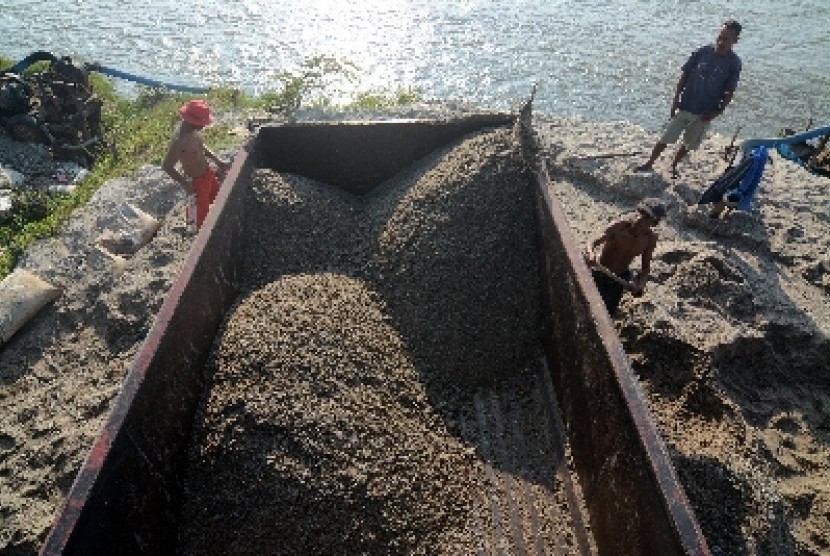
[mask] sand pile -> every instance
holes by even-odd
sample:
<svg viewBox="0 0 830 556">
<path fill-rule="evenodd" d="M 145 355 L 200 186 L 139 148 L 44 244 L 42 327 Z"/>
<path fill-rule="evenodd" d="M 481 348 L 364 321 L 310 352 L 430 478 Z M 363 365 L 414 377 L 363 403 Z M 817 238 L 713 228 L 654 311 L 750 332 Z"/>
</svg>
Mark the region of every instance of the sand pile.
<svg viewBox="0 0 830 556">
<path fill-rule="evenodd" d="M 690 159 L 678 181 L 668 178 L 669 149 L 650 176 L 630 172 L 639 157 L 589 158 L 593 154 L 648 151 L 656 138 L 633 124 L 538 118 L 537 131 L 545 143 L 556 195 L 563 201 L 576 237 L 583 243 L 636 205 L 644 195 L 660 196 L 671 206 L 668 220 L 660 226 L 652 278 L 644 298 L 625 298 L 616 323 L 713 552 L 744 554 L 825 554 L 830 552 L 830 312 L 830 266 L 827 229 L 830 211 L 827 182 L 774 155 L 752 209 L 716 224 L 695 206 L 700 194 L 726 167 L 720 156 L 728 140 L 713 136 Z M 84 230 L 94 229 L 106 209 L 90 204 L 57 241 L 44 242 L 22 263 L 64 286 L 64 295 L 0 351 L 0 552 L 29 555 L 37 550 L 100 426 L 111 401 L 190 243 L 183 235 L 178 191 L 155 206 L 140 199 L 170 186 L 156 167 L 101 191 L 117 191 L 118 200 L 134 199 L 139 207 L 163 221 L 155 240 L 134 258 L 119 279 L 88 265 Z M 479 362 L 484 356 L 453 341 L 483 323 L 473 287 L 466 291 L 466 308 L 438 312 L 432 320 L 455 319 L 454 327 L 426 333 L 420 321 L 431 322 L 430 312 L 420 308 L 445 294 L 426 265 L 415 269 L 399 256 L 410 252 L 409 245 L 445 249 L 442 239 L 422 231 L 379 230 L 356 201 L 354 217 L 331 220 L 325 207 L 313 225 L 289 217 L 291 209 L 309 219 L 305 196 L 315 192 L 287 179 L 295 204 L 284 202 L 281 211 L 286 232 L 296 226 L 294 241 L 337 246 L 327 263 L 308 265 L 266 234 L 267 251 L 283 258 L 287 274 L 319 274 L 307 289 L 320 293 L 322 280 L 335 280 L 352 295 L 365 297 L 366 306 L 359 314 L 399 330 L 400 338 L 388 338 L 385 349 L 394 351 L 402 338 L 411 348 L 406 361 L 427 369 L 440 363 L 429 351 L 446 340 L 447 354 Z M 501 259 L 488 258 L 489 233 L 510 234 L 512 228 L 473 211 L 482 222 L 464 245 L 497 269 Z M 276 287 L 290 301 L 297 285 L 267 270 L 251 280 L 250 293 Z M 434 298 L 409 300 L 388 285 L 423 280 Z M 341 220 L 375 235 L 376 244 L 347 241 L 336 233 Z M 386 221 L 431 196 L 406 201 L 390 187 Z M 455 262 L 468 265 L 466 249 L 435 259 L 436 273 L 452 273 Z M 426 440 L 445 443 L 456 462 L 467 457 L 437 428 L 421 429 Z M 331 432 L 341 426 L 312 413 L 308 420 Z M 312 202 L 316 206 L 350 206 L 348 201 L 325 197 Z M 498 285 L 480 281 L 482 299 L 492 300 Z M 340 333 L 320 345 L 327 350 L 351 340 Z M 430 477 L 441 477 L 440 469 L 416 467 Z M 419 406 L 390 406 L 405 416 Z M 347 483 L 343 477 L 327 485 L 333 492 Z M 452 523 L 429 516 L 417 524 Z M 473 199 L 457 195 L 459 212 Z M 409 454 L 405 446 L 389 449 L 388 454 Z M 433 388 L 425 381 L 425 393 L 434 405 Z M 404 364 L 400 376 L 408 380 L 411 369 Z M 451 218 L 438 212 L 432 224 Z M 332 391 L 344 397 L 352 386 Z M 413 400 L 422 393 L 406 386 Z M 450 173 L 464 172 L 461 161 Z M 502 360 L 489 369 L 497 375 Z"/>
<path fill-rule="evenodd" d="M 472 387 L 497 383 L 521 373 L 521 367 L 537 359 L 538 286 L 529 185 L 508 129 L 474 136 L 447 152 L 435 154 L 361 199 L 307 179 L 260 170 L 255 176 L 246 218 L 257 241 L 248 246 L 248 277 L 253 291 L 244 295 L 225 325 L 213 362 L 214 382 L 191 457 L 181 549 L 186 554 L 280 551 L 285 554 L 338 552 L 343 546 L 360 553 L 469 553 L 476 546 L 468 523 L 477 483 L 475 451 L 456 425 L 473 413 Z"/>
<path fill-rule="evenodd" d="M 0 546 L 15 554 L 30 554 L 37 551 L 99 430 L 134 356 L 152 324 L 155 315 L 188 250 L 192 238 L 186 234 L 183 221 L 183 197 L 158 168 L 146 168 L 130 178 L 114 181 L 96 194 L 87 206 L 78 210 L 60 238 L 39 242 L 28 251 L 18 266 L 32 271 L 62 289 L 62 294 L 0 349 L 0 504 Z M 95 249 L 103 226 L 125 201 L 162 220 L 151 242 L 134 255 L 122 257 L 117 262 Z"/>
<path fill-rule="evenodd" d="M 678 180 L 669 179 L 670 148 L 653 174 L 634 174 L 630 169 L 647 155 L 592 158 L 592 154 L 648 151 L 656 138 L 627 123 L 598 125 L 574 120 L 545 120 L 538 125 L 546 142 L 555 193 L 562 199 L 578 242 L 585 245 L 613 221 L 630 214 L 640 197 L 659 196 L 669 205 L 669 218 L 657 228 L 660 237 L 652 267 L 652 278 L 644 298 L 625 298 L 616 322 L 625 348 L 646 392 L 659 427 L 670 448 L 681 479 L 713 551 L 732 554 L 825 554 L 830 552 L 830 466 L 830 274 L 827 182 L 774 155 L 750 212 L 735 212 L 721 223 L 708 218 L 708 209 L 696 206 L 701 193 L 727 168 L 721 156 L 728 140 L 713 136 L 691 157 Z"/>
</svg>

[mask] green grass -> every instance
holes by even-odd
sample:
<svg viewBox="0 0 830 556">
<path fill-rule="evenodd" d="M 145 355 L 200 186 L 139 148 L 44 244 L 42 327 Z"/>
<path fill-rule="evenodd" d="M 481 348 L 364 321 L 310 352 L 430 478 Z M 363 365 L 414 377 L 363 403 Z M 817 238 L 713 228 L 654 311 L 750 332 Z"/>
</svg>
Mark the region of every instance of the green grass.
<svg viewBox="0 0 830 556">
<path fill-rule="evenodd" d="M 92 75 L 94 92 L 104 100 L 103 125 L 110 148 L 104 149 L 87 176 L 71 194 L 56 194 L 27 190 L 14 191 L 12 213 L 0 221 L 0 277 L 6 276 L 14 267 L 20 256 L 34 241 L 54 235 L 75 209 L 87 203 L 99 186 L 110 179 L 126 175 L 145 164 L 159 162 L 164 155 L 173 130 L 178 120 L 178 106 L 194 96 L 144 91 L 134 100 L 122 99 L 115 94 L 111 83 L 99 76 Z M 226 126 L 217 125 L 207 128 L 205 135 L 206 142 L 213 147 L 221 147 L 233 144 Z M 220 91 L 208 93 L 207 98 L 215 108 L 226 108 L 226 94 Z"/>
<path fill-rule="evenodd" d="M 103 100 L 102 124 L 109 148 L 104 149 L 84 179 L 71 194 L 55 194 L 29 190 L 14 192 L 12 212 L 0 220 L 0 278 L 10 274 L 25 249 L 35 241 L 55 235 L 77 207 L 83 206 L 103 183 L 111 179 L 127 175 L 143 165 L 160 163 L 165 154 L 174 128 L 179 121 L 178 106 L 197 96 L 142 88 L 135 98 L 129 99 L 118 95 L 110 79 L 93 72 L 90 77 L 94 93 Z M 253 98 L 238 90 L 226 88 L 214 89 L 203 95 L 215 111 L 249 111 L 290 112 L 304 106 L 331 106 L 328 95 L 341 80 L 355 81 L 356 69 L 352 64 L 323 56 L 308 58 L 296 72 L 278 72 L 274 74 L 275 89 Z M 407 89 L 392 93 L 376 92 L 358 94 L 355 99 L 344 107 L 357 109 L 380 108 L 412 103 L 421 99 L 418 91 Z M 233 147 L 239 140 L 230 133 L 227 125 L 217 124 L 205 128 L 205 143 L 213 149 Z M 15 63 L 0 55 L 0 70 L 10 68 Z M 42 71 L 48 67 L 39 62 L 23 73 Z"/>
</svg>

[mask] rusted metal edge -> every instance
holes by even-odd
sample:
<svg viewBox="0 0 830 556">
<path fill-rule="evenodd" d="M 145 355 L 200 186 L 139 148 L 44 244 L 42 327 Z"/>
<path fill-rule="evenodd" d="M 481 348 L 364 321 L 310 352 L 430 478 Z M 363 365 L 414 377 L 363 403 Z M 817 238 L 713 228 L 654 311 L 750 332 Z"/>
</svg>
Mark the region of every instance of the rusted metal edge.
<svg viewBox="0 0 830 556">
<path fill-rule="evenodd" d="M 154 323 L 133 363 L 111 408 L 101 431 L 89 452 L 76 477 L 57 517 L 40 550 L 40 555 L 52 555 L 78 552 L 72 545 L 73 537 L 78 531 L 78 526 L 88 508 L 90 499 L 99 485 L 99 480 L 112 455 L 112 447 L 119 439 L 123 442 L 135 444 L 137 440 L 131 437 L 125 425 L 131 413 L 136 407 L 135 401 L 151 369 L 159 356 L 162 345 L 169 337 L 169 329 L 182 299 L 203 259 L 206 246 L 233 189 L 227 184 L 235 184 L 248 160 L 248 155 L 244 147 L 236 157 L 225 179 L 212 209 L 194 240 L 189 253 L 158 312 Z"/>
<path fill-rule="evenodd" d="M 287 123 L 268 118 L 251 120 L 251 127 L 257 128 L 276 127 L 289 127 L 294 128 L 323 126 L 327 127 L 348 126 L 375 126 L 389 123 L 396 124 L 426 124 L 439 125 L 452 124 L 463 121 L 472 122 L 480 122 L 486 125 L 491 125 L 495 122 L 500 121 L 512 124 L 517 115 L 507 112 L 475 112 L 461 115 L 449 115 L 445 117 L 413 117 L 365 120 L 367 119 L 344 119 L 334 120 L 320 119 L 298 120 Z"/>
<path fill-rule="evenodd" d="M 544 162 L 540 162 L 535 170 L 538 192 L 556 228 L 571 264 L 570 269 L 582 295 L 589 306 L 592 318 L 605 348 L 606 354 L 614 372 L 616 383 L 628 409 L 628 413 L 637 431 L 640 444 L 647 457 L 650 474 L 656 482 L 664 508 L 674 528 L 679 543 L 686 555 L 709 555 L 710 550 L 694 513 L 678 478 L 665 444 L 657 429 L 628 359 L 578 246 L 568 225 L 566 215 L 560 202 L 549 194 L 550 181 Z"/>
</svg>

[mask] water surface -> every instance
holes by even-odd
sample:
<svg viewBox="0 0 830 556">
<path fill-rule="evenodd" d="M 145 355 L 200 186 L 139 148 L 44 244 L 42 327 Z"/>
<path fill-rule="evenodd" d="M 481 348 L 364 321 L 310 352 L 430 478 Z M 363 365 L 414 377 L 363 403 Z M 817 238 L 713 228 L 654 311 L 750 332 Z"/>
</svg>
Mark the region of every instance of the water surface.
<svg viewBox="0 0 830 556">
<path fill-rule="evenodd" d="M 0 53 L 18 60 L 32 51 L 44 49 L 159 80 L 190 85 L 232 85 L 253 93 L 274 87 L 274 72 L 297 69 L 304 59 L 319 54 L 350 61 L 358 66 L 359 84 L 340 84 L 344 92 L 415 87 L 426 97 L 469 100 L 490 108 L 513 108 L 528 96 L 534 83 L 540 84 L 535 109 L 565 115 L 579 115 L 599 121 L 630 120 L 656 132 L 665 120 L 681 64 L 695 47 L 714 40 L 721 22 L 734 17 L 745 26 L 736 50 L 744 61 L 744 72 L 734 104 L 716 124 L 717 130 L 730 135 L 739 124 L 744 137 L 775 134 L 782 127 L 803 128 L 812 117 L 816 125 L 830 121 L 830 2 L 819 0 L 733 2 L 677 0 L 542 0 L 429 2 L 425 0 L 281 0 L 150 0 L 140 3 L 97 0 L 0 0 Z"/>
</svg>

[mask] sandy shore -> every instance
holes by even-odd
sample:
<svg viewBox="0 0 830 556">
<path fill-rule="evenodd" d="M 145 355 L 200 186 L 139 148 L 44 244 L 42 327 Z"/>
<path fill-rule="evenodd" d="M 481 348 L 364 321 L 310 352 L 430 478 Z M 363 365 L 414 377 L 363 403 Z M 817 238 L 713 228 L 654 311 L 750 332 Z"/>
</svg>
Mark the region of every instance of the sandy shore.
<svg viewBox="0 0 830 556">
<path fill-rule="evenodd" d="M 660 236 L 647 292 L 641 299 L 625 298 L 615 323 L 712 549 L 734 554 L 821 554 L 830 551 L 830 267 L 827 232 L 830 209 L 827 182 L 774 155 L 751 211 L 734 213 L 718 225 L 696 203 L 701 193 L 727 166 L 720 156 L 729 139 L 713 136 L 687 162 L 678 181 L 668 178 L 669 149 L 653 174 L 639 175 L 629 171 L 645 155 L 593 158 L 589 155 L 649 151 L 656 137 L 629 123 L 596 123 L 539 116 L 535 126 L 545 146 L 554 192 L 565 206 L 575 238 L 583 244 L 614 220 L 629 214 L 642 196 L 659 196 L 669 205 L 669 217 L 657 228 Z M 96 434 L 163 297 L 191 245 L 182 223 L 182 195 L 157 168 L 149 166 L 134 176 L 108 184 L 85 209 L 79 210 L 63 237 L 36 245 L 20 263 L 63 288 L 64 293 L 0 351 L 0 552 L 28 555 L 38 548 Z M 126 271 L 118 277 L 104 272 L 89 258 L 100 220 L 116 201 L 130 200 L 162 222 L 154 240 L 126 263 Z M 706 484 L 692 483 L 687 477 L 702 475 L 712 477 Z"/>
<path fill-rule="evenodd" d="M 625 298 L 616 322 L 621 337 L 712 549 L 732 554 L 827 554 L 830 550 L 830 262 L 828 256 L 830 209 L 829 183 L 774 155 L 750 211 L 732 213 L 724 222 L 713 221 L 697 202 L 704 189 L 727 168 L 721 156 L 729 140 L 713 136 L 683 165 L 681 179 L 669 178 L 670 147 L 652 174 L 634 174 L 630 169 L 647 155 L 580 159 L 581 154 L 648 152 L 656 138 L 627 123 L 593 124 L 571 120 L 551 120 L 537 124 L 547 149 L 554 193 L 562 200 L 577 240 L 584 245 L 612 221 L 628 215 L 643 196 L 659 196 L 669 207 L 669 217 L 657 228 L 660 236 L 646 296 Z M 687 479 L 697 469 L 712 479 L 706 484 L 695 484 Z"/>
</svg>

